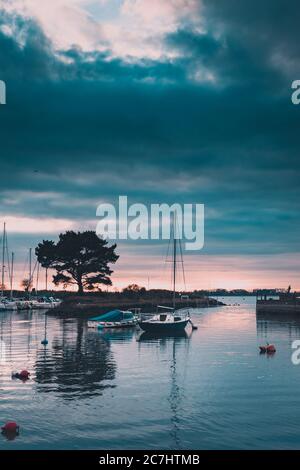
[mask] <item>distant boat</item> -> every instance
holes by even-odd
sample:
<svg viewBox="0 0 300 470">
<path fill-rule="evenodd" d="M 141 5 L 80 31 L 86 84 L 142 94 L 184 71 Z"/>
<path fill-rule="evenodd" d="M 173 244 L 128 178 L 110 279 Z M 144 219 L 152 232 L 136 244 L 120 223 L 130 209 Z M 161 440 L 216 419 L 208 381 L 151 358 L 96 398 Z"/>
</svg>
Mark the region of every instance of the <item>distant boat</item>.
<svg viewBox="0 0 300 470">
<path fill-rule="evenodd" d="M 176 221 L 176 217 L 174 215 L 172 226 L 173 250 L 173 291 L 173 308 L 161 306 L 156 307 L 159 309 L 165 310 L 165 312 L 145 317 L 145 315 L 142 316 L 138 323 L 141 329 L 152 334 L 158 333 L 177 332 L 185 329 L 188 323 L 192 324 L 188 309 L 180 310 L 176 310 L 176 279 L 177 257 Z M 181 263 L 183 266 L 183 261 L 181 258 Z M 181 252 L 181 245 L 180 247 L 180 254 Z"/>
<path fill-rule="evenodd" d="M 0 311 L 10 311 L 17 310 L 17 302 L 13 300 L 4 298 L 2 298 L 0 302 Z"/>
<path fill-rule="evenodd" d="M 29 303 L 29 308 L 34 309 L 48 309 L 53 308 L 61 304 L 62 300 L 56 299 L 52 297 L 38 297 L 38 298 L 30 300 Z"/>
<path fill-rule="evenodd" d="M 111 311 L 96 317 L 90 318 L 88 322 L 88 327 L 96 329 L 113 328 L 124 328 L 135 327 L 137 324 L 137 316 L 131 311 L 125 311 L 118 309 Z"/>
</svg>

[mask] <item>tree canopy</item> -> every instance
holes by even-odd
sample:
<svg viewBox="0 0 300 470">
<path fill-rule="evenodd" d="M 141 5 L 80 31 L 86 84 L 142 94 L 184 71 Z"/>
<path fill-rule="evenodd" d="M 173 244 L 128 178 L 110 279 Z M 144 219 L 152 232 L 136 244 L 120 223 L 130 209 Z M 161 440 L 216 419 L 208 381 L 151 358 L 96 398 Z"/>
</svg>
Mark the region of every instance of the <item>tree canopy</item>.
<svg viewBox="0 0 300 470">
<path fill-rule="evenodd" d="M 72 231 L 68 231 L 59 235 L 59 241 L 56 243 L 52 241 L 45 240 L 37 246 L 35 252 L 39 263 L 47 269 L 50 268 L 56 270 L 56 274 L 52 277 L 55 285 L 63 284 L 65 286 L 74 284 L 77 285 L 79 293 L 83 293 L 84 289 L 91 290 L 98 288 L 100 284 L 107 285 L 112 285 L 110 277 L 113 272 L 110 268 L 108 264 L 114 264 L 119 257 L 115 252 L 116 244 L 109 246 L 107 241 L 98 237 L 94 231 L 76 232 Z"/>
<path fill-rule="evenodd" d="M 144 294 L 146 291 L 145 287 L 140 287 L 139 285 L 135 284 L 131 284 L 129 285 L 123 289 L 122 293 L 129 297 L 136 297 L 140 294 Z"/>
</svg>

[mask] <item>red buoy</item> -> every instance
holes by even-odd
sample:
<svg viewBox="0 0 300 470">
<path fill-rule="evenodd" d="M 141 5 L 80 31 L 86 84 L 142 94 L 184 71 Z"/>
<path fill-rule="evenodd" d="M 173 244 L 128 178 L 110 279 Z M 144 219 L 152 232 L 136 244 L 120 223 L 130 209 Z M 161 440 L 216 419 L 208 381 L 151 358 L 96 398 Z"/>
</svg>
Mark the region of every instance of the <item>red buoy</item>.
<svg viewBox="0 0 300 470">
<path fill-rule="evenodd" d="M 265 353 L 272 354 L 276 352 L 276 349 L 274 345 L 272 344 L 268 344 L 267 342 L 267 345 L 263 346 L 259 346 L 260 351 L 261 353 Z"/>
<path fill-rule="evenodd" d="M 19 373 L 19 377 L 23 380 L 28 380 L 30 375 L 30 371 L 29 373 L 27 370 L 23 370 Z"/>
<path fill-rule="evenodd" d="M 19 431 L 19 427 L 16 422 L 8 422 L 1 428 L 3 433 L 9 433 L 13 434 L 13 433 L 17 434 Z"/>
</svg>

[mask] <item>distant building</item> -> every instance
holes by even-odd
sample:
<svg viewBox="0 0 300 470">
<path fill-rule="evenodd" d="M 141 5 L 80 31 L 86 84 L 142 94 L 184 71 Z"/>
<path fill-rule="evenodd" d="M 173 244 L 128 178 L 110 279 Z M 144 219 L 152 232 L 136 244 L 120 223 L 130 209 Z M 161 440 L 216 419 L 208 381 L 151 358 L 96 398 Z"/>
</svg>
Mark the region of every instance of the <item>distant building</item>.
<svg viewBox="0 0 300 470">
<path fill-rule="evenodd" d="M 300 314 L 300 294 L 296 292 L 291 293 L 291 286 L 285 291 L 281 290 L 277 290 L 271 295 L 269 290 L 263 290 L 257 291 L 256 296 L 257 297 L 256 304 L 256 309 L 257 313 L 295 313 Z"/>
</svg>

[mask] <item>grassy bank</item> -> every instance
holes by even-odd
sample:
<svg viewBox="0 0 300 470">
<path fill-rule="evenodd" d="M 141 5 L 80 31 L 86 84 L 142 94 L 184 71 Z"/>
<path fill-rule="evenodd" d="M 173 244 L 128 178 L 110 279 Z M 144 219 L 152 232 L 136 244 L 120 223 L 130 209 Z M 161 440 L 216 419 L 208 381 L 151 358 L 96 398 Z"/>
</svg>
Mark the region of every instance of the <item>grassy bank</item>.
<svg viewBox="0 0 300 470">
<path fill-rule="evenodd" d="M 170 295 L 160 296 L 153 296 L 149 299 L 148 296 L 136 296 L 132 298 L 120 295 L 97 296 L 92 294 L 87 294 L 83 296 L 73 295 L 65 297 L 61 305 L 52 310 L 49 311 L 49 314 L 57 315 L 67 317 L 87 317 L 103 313 L 117 308 L 124 310 L 136 308 L 140 308 L 142 312 L 155 312 L 158 305 L 162 305 L 172 307 L 172 298 Z M 213 307 L 225 304 L 214 299 L 206 297 L 201 298 L 183 299 L 178 298 L 176 302 L 176 308 L 192 307 L 193 308 L 206 308 Z"/>
</svg>

